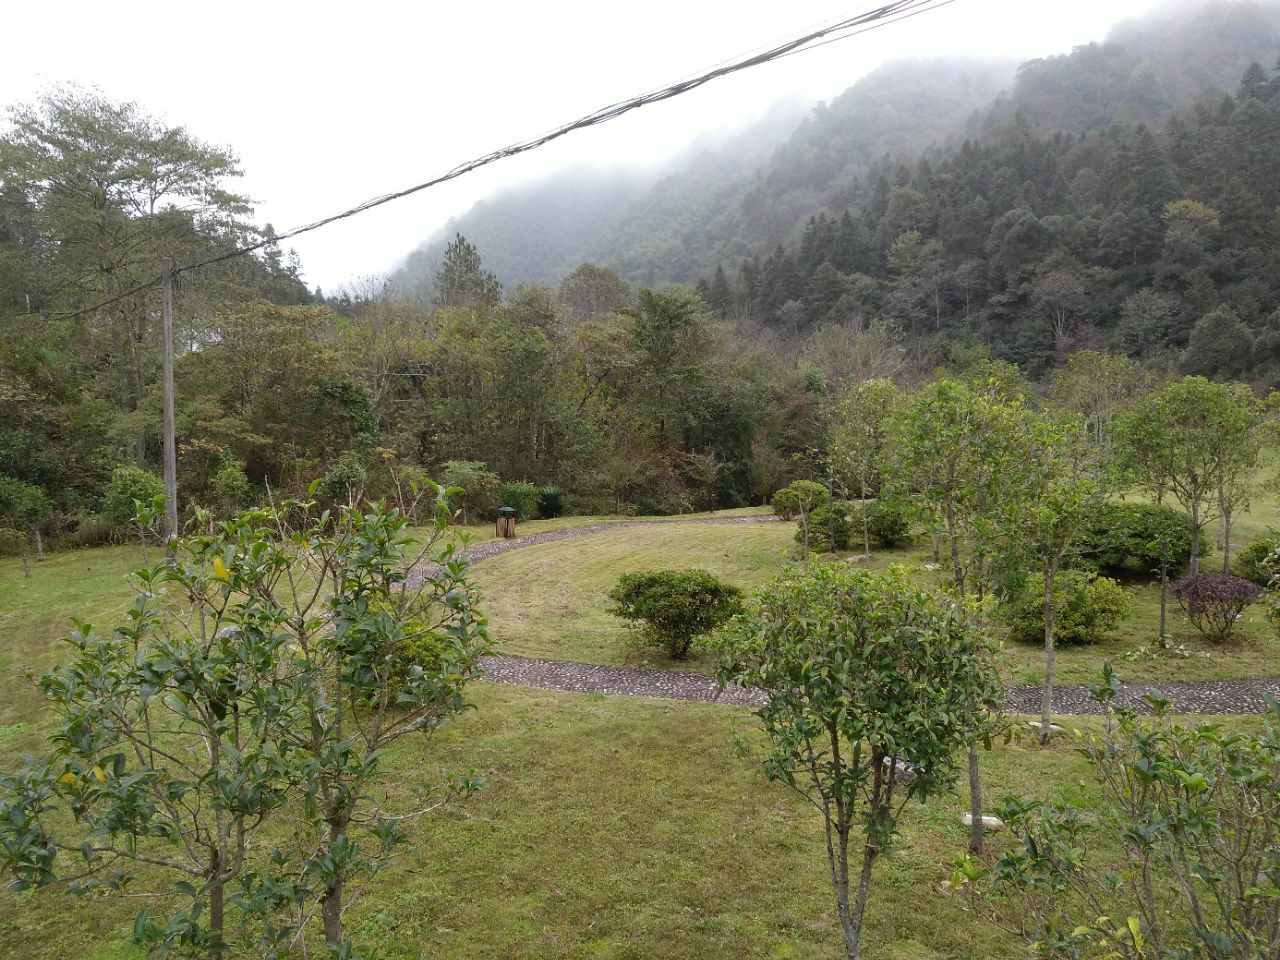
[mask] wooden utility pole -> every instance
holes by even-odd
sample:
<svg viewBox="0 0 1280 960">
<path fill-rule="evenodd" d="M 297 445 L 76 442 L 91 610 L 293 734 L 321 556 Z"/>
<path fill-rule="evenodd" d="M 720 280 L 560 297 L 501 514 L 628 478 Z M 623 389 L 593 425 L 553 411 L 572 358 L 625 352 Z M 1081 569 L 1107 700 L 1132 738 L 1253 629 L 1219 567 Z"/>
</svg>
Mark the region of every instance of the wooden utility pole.
<svg viewBox="0 0 1280 960">
<path fill-rule="evenodd" d="M 163 262 L 162 313 L 163 339 L 163 431 L 164 487 L 166 499 L 166 540 L 168 557 L 173 560 L 173 542 L 178 533 L 176 455 L 173 319 L 173 277 L 172 260 L 166 257 Z"/>
</svg>

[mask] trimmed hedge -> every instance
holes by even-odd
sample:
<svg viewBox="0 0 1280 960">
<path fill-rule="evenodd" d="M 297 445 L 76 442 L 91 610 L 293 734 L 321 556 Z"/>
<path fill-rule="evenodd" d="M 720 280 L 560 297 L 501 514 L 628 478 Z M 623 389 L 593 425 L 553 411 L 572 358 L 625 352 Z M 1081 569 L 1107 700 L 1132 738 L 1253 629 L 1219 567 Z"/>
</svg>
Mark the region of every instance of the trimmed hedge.
<svg viewBox="0 0 1280 960">
<path fill-rule="evenodd" d="M 1182 511 L 1163 505 L 1135 502 L 1109 502 L 1102 505 L 1079 543 L 1082 560 L 1102 571 L 1150 574 L 1161 565 L 1161 554 L 1165 553 L 1170 562 L 1170 572 L 1177 574 L 1189 563 L 1192 533 L 1190 518 Z M 1199 553 L 1203 557 L 1209 552 L 1209 545 L 1202 533 Z"/>
<path fill-rule="evenodd" d="M 615 602 L 610 612 L 624 619 L 640 624 L 645 636 L 675 659 L 686 657 L 694 639 L 717 628 L 742 610 L 741 591 L 735 586 L 722 582 L 704 569 L 685 569 L 634 572 L 622 575 L 608 596 Z"/>
</svg>

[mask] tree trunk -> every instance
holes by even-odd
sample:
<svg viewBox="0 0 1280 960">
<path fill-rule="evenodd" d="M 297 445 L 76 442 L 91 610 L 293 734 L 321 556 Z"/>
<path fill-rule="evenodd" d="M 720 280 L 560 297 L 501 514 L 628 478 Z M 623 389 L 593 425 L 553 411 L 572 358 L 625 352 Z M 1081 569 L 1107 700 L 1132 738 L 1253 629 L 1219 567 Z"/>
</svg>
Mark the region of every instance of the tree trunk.
<svg viewBox="0 0 1280 960">
<path fill-rule="evenodd" d="M 1189 566 L 1189 572 L 1196 575 L 1199 571 L 1199 551 L 1202 528 L 1199 517 L 1199 505 L 1193 502 L 1191 510 L 1192 534 L 1192 539 Z"/>
<path fill-rule="evenodd" d="M 1044 618 L 1045 674 L 1042 696 L 1040 743 L 1047 746 L 1051 737 L 1052 700 L 1055 662 L 1054 634 L 1055 614 L 1053 599 L 1053 574 L 1050 570 L 1045 576 L 1043 607 Z"/>
<path fill-rule="evenodd" d="M 855 925 L 849 899 L 848 866 L 848 836 L 846 824 L 838 833 L 839 840 L 837 856 L 838 862 L 833 865 L 833 877 L 835 885 L 838 912 L 845 944 L 847 958 L 859 958 L 859 949 L 860 931 Z"/>
<path fill-rule="evenodd" d="M 865 467 L 860 472 L 860 496 L 864 546 L 864 558 L 870 559 L 869 533 L 869 510 L 867 494 L 867 486 Z"/>
<path fill-rule="evenodd" d="M 1163 649 L 1167 644 L 1167 632 L 1166 627 L 1168 584 L 1168 562 L 1162 562 L 1160 571 L 1161 575 L 1161 587 L 1159 621 L 1159 644 Z"/>
<path fill-rule="evenodd" d="M 225 893 L 223 881 L 215 879 L 209 884 L 209 928 L 214 941 L 209 951 L 210 960 L 219 960 L 223 957 L 224 903 Z"/>
<path fill-rule="evenodd" d="M 1223 544 L 1222 548 L 1223 556 L 1223 566 L 1222 571 L 1225 575 L 1230 573 L 1231 548 L 1231 511 L 1225 508 L 1221 511 L 1222 517 Z"/>
<path fill-rule="evenodd" d="M 984 847 L 984 826 L 982 818 L 982 796 L 978 750 L 976 741 L 969 743 L 968 754 L 968 770 L 970 801 L 971 824 L 969 848 L 969 852 L 974 855 L 981 855 Z"/>
<path fill-rule="evenodd" d="M 342 941 L 342 916 L 345 876 L 340 872 L 327 881 L 322 901 L 322 916 L 324 933 L 327 945 L 336 951 Z M 329 842 L 332 847 L 345 838 L 347 827 L 345 817 L 340 815 L 330 820 Z"/>
<path fill-rule="evenodd" d="M 868 842 L 863 847 L 863 858 L 857 891 L 850 921 L 845 928 L 846 960 L 861 960 L 861 947 L 860 943 L 874 860 L 878 852 L 872 843 Z"/>
</svg>

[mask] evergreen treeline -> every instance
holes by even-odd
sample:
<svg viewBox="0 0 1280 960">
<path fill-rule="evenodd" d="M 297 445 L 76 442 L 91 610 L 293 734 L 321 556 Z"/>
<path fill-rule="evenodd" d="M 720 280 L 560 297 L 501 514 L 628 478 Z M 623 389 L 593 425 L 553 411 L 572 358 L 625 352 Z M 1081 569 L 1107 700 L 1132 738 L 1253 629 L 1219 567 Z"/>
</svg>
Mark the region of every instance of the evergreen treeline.
<svg viewBox="0 0 1280 960">
<path fill-rule="evenodd" d="M 477 206 L 416 252 L 397 278 L 409 289 L 428 280 L 431 263 L 457 231 L 479 245 L 504 284 L 557 281 L 583 260 L 607 265 L 631 284 L 690 283 L 752 255 L 766 256 L 779 244 L 794 245 L 811 215 L 838 215 L 851 203 L 854 180 L 866 183 L 872 165 L 915 165 L 921 155 L 970 138 L 984 141 L 1021 117 L 1026 126 L 1041 132 L 1100 132 L 1116 124 L 1160 126 L 1174 112 L 1231 91 L 1250 62 L 1273 63 L 1280 49 L 1280 4 L 1272 0 L 1218 0 L 1167 6 L 1114 29 L 1105 43 L 1088 44 L 1069 54 L 1015 64 L 948 59 L 891 63 L 869 74 L 797 125 L 793 114 L 785 110 L 724 143 L 691 151 L 658 182 L 611 190 L 596 176 L 577 183 L 559 178 L 515 189 Z M 531 245 L 531 232 L 545 241 Z"/>
<path fill-rule="evenodd" d="M 1161 126 L 1114 124 L 1097 133 L 1040 133 L 1018 116 L 982 137 L 923 157 L 913 166 L 884 164 L 852 187 L 844 213 L 810 218 L 800 242 L 742 262 L 727 283 L 723 267 L 701 287 L 713 309 L 727 315 L 737 312 L 791 335 L 827 323 L 844 324 L 884 318 L 944 361 L 951 343 L 987 344 L 994 355 L 1037 372 L 1082 346 L 1111 348 L 1168 368 L 1223 377 L 1272 377 L 1280 356 L 1280 80 L 1253 63 L 1233 93 L 1178 113 Z"/>
</svg>

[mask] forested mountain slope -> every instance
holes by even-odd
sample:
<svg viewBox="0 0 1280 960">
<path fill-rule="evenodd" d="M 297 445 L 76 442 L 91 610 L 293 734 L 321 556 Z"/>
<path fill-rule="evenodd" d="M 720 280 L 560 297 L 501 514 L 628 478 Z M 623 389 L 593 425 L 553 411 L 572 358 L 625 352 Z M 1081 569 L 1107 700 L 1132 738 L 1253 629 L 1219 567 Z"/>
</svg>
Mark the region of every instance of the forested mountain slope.
<svg viewBox="0 0 1280 960">
<path fill-rule="evenodd" d="M 605 169 L 574 169 L 504 191 L 479 203 L 432 235 L 393 275 L 393 286 L 409 294 L 430 286 L 432 274 L 446 245 L 460 232 L 484 252 L 485 260 L 509 291 L 521 283 L 557 281 L 585 259 L 601 237 L 636 231 L 626 225 L 636 222 L 644 235 L 669 229 L 673 219 L 701 209 L 759 165 L 800 122 L 806 108 L 796 100 L 777 103 L 747 129 L 728 135 L 706 135 L 677 157 L 655 167 L 613 171 Z"/>
<path fill-rule="evenodd" d="M 922 153 L 955 144 L 966 135 L 991 136 L 1016 121 L 1035 129 L 1071 132 L 1100 131 L 1115 123 L 1156 122 L 1208 95 L 1230 92 L 1250 62 L 1272 63 L 1280 50 L 1280 4 L 1270 0 L 1219 0 L 1210 4 L 1179 4 L 1116 27 L 1104 43 L 1087 45 L 1070 54 L 1014 64 L 959 59 L 901 62 L 881 67 L 797 124 L 793 114 L 765 121 L 718 149 L 693 151 L 655 182 L 601 175 L 584 181 L 569 175 L 513 190 L 478 205 L 432 237 L 397 273 L 397 282 L 410 289 L 423 283 L 445 243 L 459 231 L 474 243 L 505 286 L 532 281 L 555 282 L 583 260 L 607 265 L 631 283 L 693 282 L 720 264 L 769 253 L 778 244 L 797 240 L 807 218 L 824 212 L 837 215 L 851 203 L 870 166 L 885 157 L 913 165 Z"/>
</svg>

